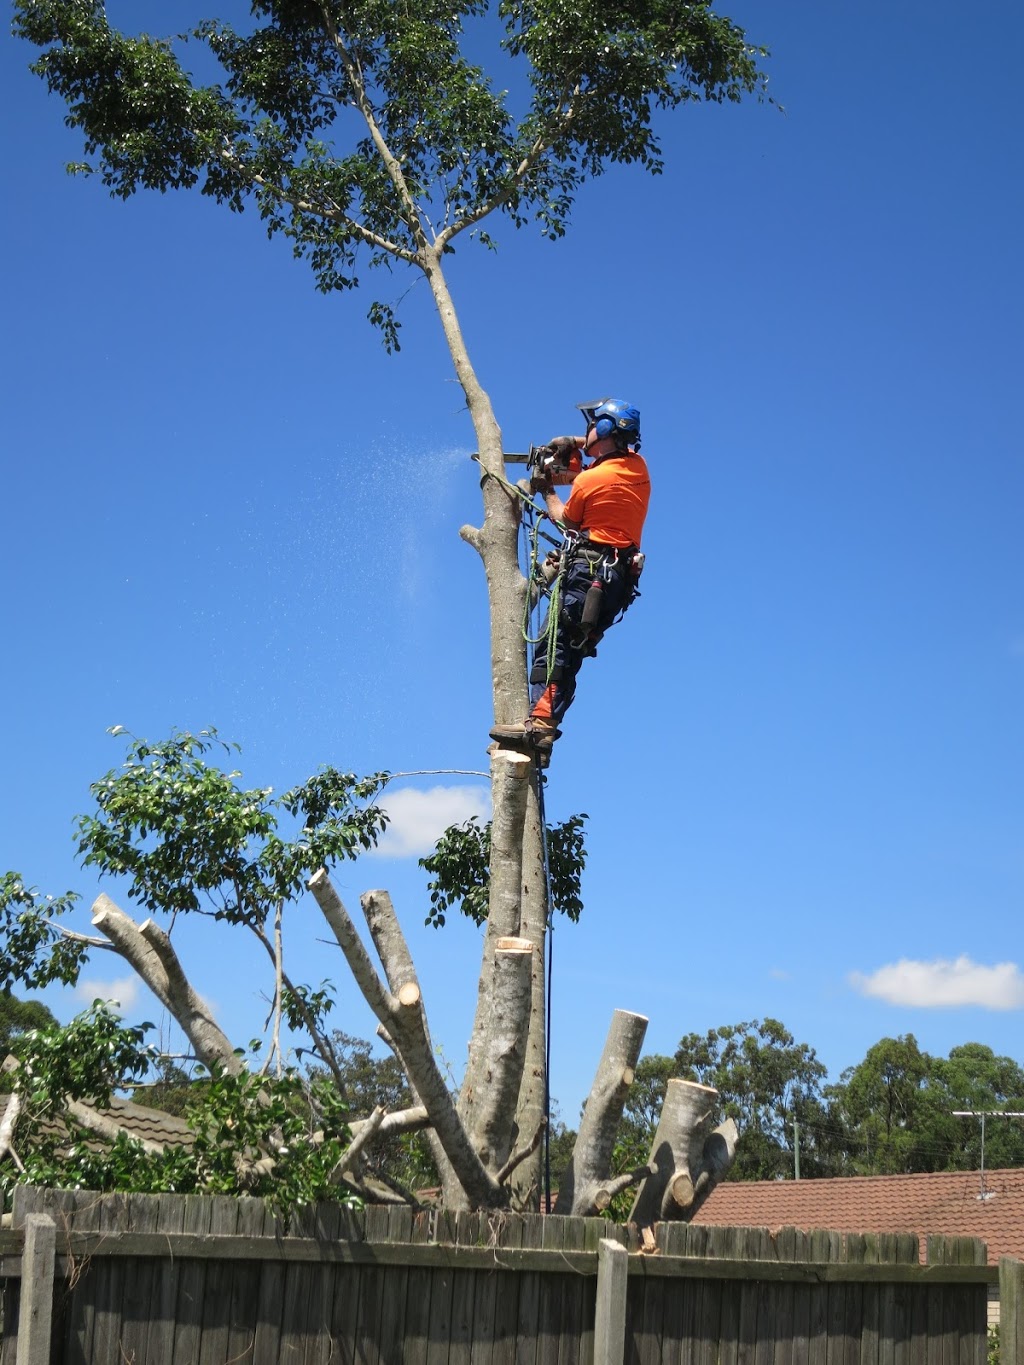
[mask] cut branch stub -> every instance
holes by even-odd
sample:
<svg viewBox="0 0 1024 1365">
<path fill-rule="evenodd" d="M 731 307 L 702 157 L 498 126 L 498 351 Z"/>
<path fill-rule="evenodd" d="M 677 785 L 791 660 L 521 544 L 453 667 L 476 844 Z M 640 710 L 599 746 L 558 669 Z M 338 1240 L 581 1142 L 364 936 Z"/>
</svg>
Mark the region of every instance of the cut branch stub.
<svg viewBox="0 0 1024 1365">
<path fill-rule="evenodd" d="M 731 1119 L 709 1134 L 718 1095 L 716 1089 L 674 1078 L 668 1082 L 660 1120 L 652 1148 L 649 1174 L 640 1186 L 629 1219 L 641 1227 L 648 1227 L 660 1220 L 689 1220 L 732 1164 L 738 1132 Z"/>
<path fill-rule="evenodd" d="M 232 1075 L 243 1070 L 243 1064 L 225 1034 L 220 1030 L 207 1006 L 188 981 L 167 934 L 150 919 L 140 926 L 102 893 L 93 904 L 92 923 L 106 935 L 115 949 L 131 966 L 177 1021 L 201 1060 L 209 1068 L 217 1063 Z"/>
<path fill-rule="evenodd" d="M 622 1010 L 615 1010 L 593 1085 L 585 1107 L 571 1160 L 560 1184 L 557 1212 L 582 1216 L 597 1212 L 607 1205 L 599 1202 L 609 1179 L 609 1172 L 616 1136 L 628 1090 L 633 1080 L 648 1022 L 645 1016 Z"/>
</svg>

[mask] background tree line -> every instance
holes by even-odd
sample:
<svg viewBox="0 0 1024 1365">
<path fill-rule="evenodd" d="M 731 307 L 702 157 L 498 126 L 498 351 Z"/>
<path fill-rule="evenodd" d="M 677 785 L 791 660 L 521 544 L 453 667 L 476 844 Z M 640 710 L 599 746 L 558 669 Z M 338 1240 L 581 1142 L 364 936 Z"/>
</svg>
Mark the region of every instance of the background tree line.
<svg viewBox="0 0 1024 1365">
<path fill-rule="evenodd" d="M 981 1162 L 981 1125 L 979 1119 L 954 1117 L 954 1111 L 1024 1110 L 1024 1069 L 1011 1058 L 998 1056 L 987 1045 L 968 1041 L 941 1058 L 922 1050 L 913 1034 L 883 1038 L 833 1083 L 813 1047 L 796 1040 L 780 1021 L 767 1018 L 684 1035 L 674 1056 L 648 1055 L 641 1060 L 622 1123 L 623 1162 L 648 1147 L 667 1079 L 675 1075 L 717 1088 L 722 1114 L 736 1119 L 742 1133 L 730 1179 L 751 1180 L 793 1178 L 798 1144 L 801 1177 L 880 1175 L 979 1169 Z M 985 1165 L 992 1168 L 1024 1165 L 1024 1118 L 989 1121 L 985 1137 Z"/>
</svg>

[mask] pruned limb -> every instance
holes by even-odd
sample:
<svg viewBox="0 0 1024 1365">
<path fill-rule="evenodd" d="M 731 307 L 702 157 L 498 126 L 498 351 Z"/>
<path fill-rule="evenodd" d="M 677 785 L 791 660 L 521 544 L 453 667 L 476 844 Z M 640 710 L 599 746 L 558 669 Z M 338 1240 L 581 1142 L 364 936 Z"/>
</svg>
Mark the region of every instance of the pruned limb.
<svg viewBox="0 0 1024 1365">
<path fill-rule="evenodd" d="M 377 1106 L 360 1127 L 359 1131 L 352 1138 L 350 1144 L 339 1159 L 338 1168 L 343 1171 L 356 1164 L 363 1149 L 379 1129 L 385 1116 L 385 1110 L 383 1106 Z"/>
<path fill-rule="evenodd" d="M 693 1183 L 692 1201 L 677 1215 L 665 1212 L 664 1217 L 681 1216 L 690 1221 L 731 1166 L 735 1158 L 736 1145 L 739 1138 L 739 1130 L 734 1120 L 729 1118 L 709 1135 L 704 1144 L 700 1171 Z"/>
<path fill-rule="evenodd" d="M 492 755 L 492 805 L 494 814 L 491 828 L 487 935 L 492 950 L 497 939 L 519 936 L 520 931 L 520 908 L 522 877 L 523 830 L 534 767 L 532 759 L 526 755 L 498 748 Z"/>
<path fill-rule="evenodd" d="M 547 1097 L 546 967 L 545 960 L 547 935 L 550 931 L 541 812 L 535 783 L 531 783 L 523 834 L 522 887 L 520 935 L 538 946 L 532 962 L 532 997 L 523 1073 L 515 1117 L 516 1141 L 546 1125 Z M 543 1147 L 539 1144 L 532 1160 L 523 1162 L 516 1168 L 510 1184 L 513 1207 L 523 1211 L 539 1211 L 540 1195 L 544 1181 Z"/>
<path fill-rule="evenodd" d="M 201 998 L 188 981 L 166 933 L 150 919 L 140 926 L 112 902 L 104 893 L 92 905 L 92 922 L 111 942 L 116 951 L 126 960 L 178 1022 L 202 1062 L 209 1068 L 217 1064 L 233 1075 L 242 1070 L 242 1062 Z"/>
<path fill-rule="evenodd" d="M 365 999 L 394 1040 L 410 1083 L 428 1112 L 432 1126 L 471 1207 L 502 1207 L 506 1195 L 477 1155 L 462 1124 L 430 1046 L 421 999 L 402 1001 L 382 985 L 351 919 L 324 869 L 317 871 L 308 884 L 342 950 Z"/>
<path fill-rule="evenodd" d="M 560 1184 L 557 1211 L 583 1217 L 598 1210 L 597 1195 L 607 1185 L 615 1140 L 629 1088 L 632 1084 L 648 1022 L 645 1016 L 622 1010 L 615 1010 L 591 1092 L 585 1106 L 571 1160 Z"/>
<path fill-rule="evenodd" d="M 382 964 L 392 995 L 406 1008 L 416 1006 L 422 996 L 409 948 L 388 892 L 384 890 L 372 890 L 363 894 L 359 900 L 373 941 Z"/>
<path fill-rule="evenodd" d="M 431 1123 L 425 1106 L 417 1105 L 407 1109 L 385 1114 L 363 1141 L 363 1145 L 374 1145 L 388 1137 L 424 1129 Z M 348 1126 L 354 1138 L 361 1137 L 363 1130 L 371 1122 L 372 1114 L 369 1118 L 353 1120 Z"/>
<path fill-rule="evenodd" d="M 547 1124 L 546 1118 L 543 1118 L 538 1126 L 530 1142 L 512 1155 L 498 1174 L 497 1179 L 504 1184 L 510 1177 L 540 1146 Z"/>
<path fill-rule="evenodd" d="M 0 1127 L 0 1160 L 8 1154 L 20 1173 L 24 1174 L 25 1169 L 13 1145 L 15 1131 L 22 1107 L 22 1101 L 20 1095 L 13 1093 L 7 1097 L 6 1105 Z"/>
<path fill-rule="evenodd" d="M 622 1173 L 599 1186 L 595 1193 L 593 1201 L 594 1209 L 598 1212 L 602 1212 L 608 1208 L 614 1198 L 619 1194 L 638 1183 L 649 1175 L 654 1173 L 654 1168 L 648 1164 L 632 1170 Z"/>
<path fill-rule="evenodd" d="M 660 1220 L 689 1220 L 732 1164 L 738 1132 L 731 1120 L 709 1133 L 719 1093 L 712 1088 L 674 1078 L 667 1083 L 665 1099 L 651 1154 L 652 1173 L 640 1187 L 629 1219 L 641 1227 L 648 1227 Z"/>
</svg>

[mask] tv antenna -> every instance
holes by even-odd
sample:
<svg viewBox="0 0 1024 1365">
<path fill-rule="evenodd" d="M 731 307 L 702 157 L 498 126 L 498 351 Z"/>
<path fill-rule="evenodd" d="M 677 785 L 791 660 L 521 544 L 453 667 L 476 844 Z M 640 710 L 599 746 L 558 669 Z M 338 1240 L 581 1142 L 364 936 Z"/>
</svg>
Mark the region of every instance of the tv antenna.
<svg viewBox="0 0 1024 1365">
<path fill-rule="evenodd" d="M 992 1197 L 994 1192 L 987 1191 L 985 1183 L 985 1126 L 987 1117 L 1005 1117 L 1024 1118 L 1024 1111 L 952 1111 L 952 1116 L 977 1118 L 981 1118 L 981 1153 L 980 1192 L 977 1197 L 980 1201 L 984 1201 Z"/>
</svg>

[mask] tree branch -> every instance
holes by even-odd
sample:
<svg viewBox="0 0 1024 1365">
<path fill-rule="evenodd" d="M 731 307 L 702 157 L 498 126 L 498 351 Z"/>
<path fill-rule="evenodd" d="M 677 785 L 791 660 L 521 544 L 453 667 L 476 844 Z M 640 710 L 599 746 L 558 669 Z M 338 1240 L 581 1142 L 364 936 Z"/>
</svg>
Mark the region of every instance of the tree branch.
<svg viewBox="0 0 1024 1365">
<path fill-rule="evenodd" d="M 715 1089 L 679 1079 L 668 1081 L 660 1119 L 652 1147 L 651 1160 L 652 1174 L 640 1185 L 630 1216 L 630 1221 L 647 1228 L 658 1220 L 679 1219 L 689 1221 L 731 1165 L 739 1132 L 731 1119 L 709 1134 L 718 1093 Z"/>
<path fill-rule="evenodd" d="M 15 1092 L 6 1097 L 6 1105 L 2 1121 L 0 1121 L 0 1160 L 6 1155 L 10 1156 L 20 1174 L 25 1174 L 25 1169 L 13 1145 L 14 1135 L 22 1108 L 22 1101 L 20 1095 Z"/>
<path fill-rule="evenodd" d="M 177 1021 L 203 1063 L 209 1068 L 216 1064 L 232 1074 L 238 1074 L 244 1067 L 225 1034 L 219 1028 L 205 1003 L 189 983 L 167 935 L 150 919 L 140 926 L 112 902 L 104 893 L 93 904 L 92 922 L 108 937 L 116 951 L 127 961 Z"/>
<path fill-rule="evenodd" d="M 415 201 L 406 181 L 400 163 L 391 151 L 377 123 L 361 71 L 346 46 L 326 4 L 320 3 L 325 29 L 338 54 L 354 93 L 354 101 L 367 126 L 372 141 L 405 211 L 407 225 L 422 248 L 428 244 L 420 219 Z"/>
<path fill-rule="evenodd" d="M 510 181 L 505 188 L 442 231 L 436 238 L 435 245 L 442 250 L 457 235 L 478 223 L 506 203 L 519 188 L 546 152 L 550 150 L 558 139 L 566 134 L 578 116 L 581 104 L 586 101 L 586 96 L 577 85 L 568 97 L 568 103 L 564 103 L 564 95 L 553 113 L 553 123 L 540 133 L 514 172 Z"/>
<path fill-rule="evenodd" d="M 411 1084 L 429 1113 L 434 1130 L 471 1205 L 500 1208 L 506 1197 L 474 1150 L 435 1061 L 430 1045 L 417 984 L 414 998 L 403 1001 L 401 989 L 397 997 L 384 989 L 348 914 L 323 868 L 308 883 L 344 954 L 365 999 L 386 1029 L 393 1035 Z M 366 893 L 379 898 L 386 893 Z"/>
<path fill-rule="evenodd" d="M 505 1183 L 518 1167 L 532 1155 L 539 1147 L 547 1125 L 546 1119 L 542 1119 L 541 1123 L 536 1129 L 530 1142 L 512 1155 L 498 1173 L 497 1178 L 500 1183 Z"/>
<path fill-rule="evenodd" d="M 626 1097 L 633 1080 L 648 1022 L 644 1016 L 620 1010 L 615 1010 L 591 1092 L 587 1100 L 570 1163 L 561 1181 L 557 1208 L 558 1212 L 583 1216 L 598 1210 L 597 1195 L 606 1186 L 616 1136 Z"/>
</svg>

